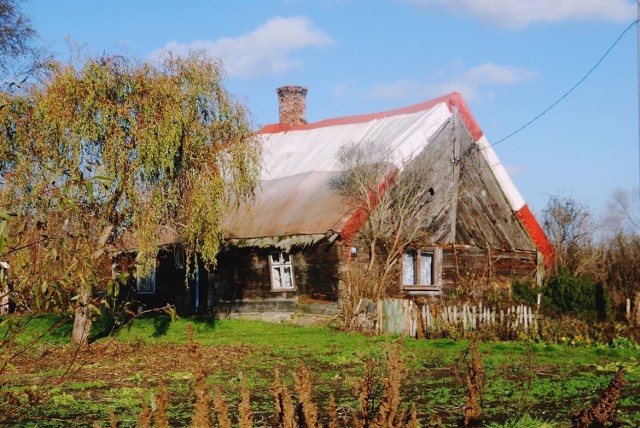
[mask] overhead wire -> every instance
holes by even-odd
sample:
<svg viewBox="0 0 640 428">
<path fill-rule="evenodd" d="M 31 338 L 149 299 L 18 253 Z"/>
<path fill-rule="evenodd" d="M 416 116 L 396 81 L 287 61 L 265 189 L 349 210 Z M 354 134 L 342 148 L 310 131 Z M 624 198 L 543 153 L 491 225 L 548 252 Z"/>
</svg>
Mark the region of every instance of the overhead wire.
<svg viewBox="0 0 640 428">
<path fill-rule="evenodd" d="M 581 79 L 547 108 L 523 125 L 511 133 L 494 143 L 490 144 L 490 146 L 495 146 L 514 136 L 524 130 L 543 116 L 556 106 L 567 97 L 587 79 L 599 66 L 623 37 L 634 25 L 638 24 L 640 18 L 635 20 L 626 27 L 613 43 L 598 60 Z"/>
</svg>

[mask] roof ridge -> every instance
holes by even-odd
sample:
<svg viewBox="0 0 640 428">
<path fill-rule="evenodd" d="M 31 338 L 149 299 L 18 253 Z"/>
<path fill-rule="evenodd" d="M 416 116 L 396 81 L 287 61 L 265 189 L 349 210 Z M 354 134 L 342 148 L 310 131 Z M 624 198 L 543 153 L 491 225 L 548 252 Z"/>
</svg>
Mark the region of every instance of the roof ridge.
<svg viewBox="0 0 640 428">
<path fill-rule="evenodd" d="M 451 93 L 429 100 L 419 103 L 407 106 L 379 112 L 370 113 L 346 116 L 326 119 L 316 122 L 304 124 L 288 124 L 278 123 L 266 125 L 257 132 L 260 134 L 268 134 L 298 130 L 308 130 L 318 128 L 340 125 L 354 124 L 367 122 L 372 120 L 385 118 L 405 114 L 411 114 L 430 109 L 441 103 L 446 103 L 451 111 L 453 105 L 467 109 L 466 105 L 460 94 L 456 92 Z"/>
</svg>

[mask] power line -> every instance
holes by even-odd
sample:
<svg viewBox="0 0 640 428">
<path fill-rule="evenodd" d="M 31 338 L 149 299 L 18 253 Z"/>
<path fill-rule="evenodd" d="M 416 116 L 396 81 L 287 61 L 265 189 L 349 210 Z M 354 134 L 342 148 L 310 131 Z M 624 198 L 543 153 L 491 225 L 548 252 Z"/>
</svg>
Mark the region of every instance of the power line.
<svg viewBox="0 0 640 428">
<path fill-rule="evenodd" d="M 510 134 L 494 143 L 491 144 L 492 147 L 514 136 L 532 124 L 556 106 L 569 95 L 588 78 L 603 61 L 623 37 L 634 25 L 638 24 L 639 20 L 637 19 L 627 26 L 623 31 L 609 48 L 605 52 L 590 70 L 575 84 L 559 98 L 543 111 L 532 119 Z"/>
</svg>

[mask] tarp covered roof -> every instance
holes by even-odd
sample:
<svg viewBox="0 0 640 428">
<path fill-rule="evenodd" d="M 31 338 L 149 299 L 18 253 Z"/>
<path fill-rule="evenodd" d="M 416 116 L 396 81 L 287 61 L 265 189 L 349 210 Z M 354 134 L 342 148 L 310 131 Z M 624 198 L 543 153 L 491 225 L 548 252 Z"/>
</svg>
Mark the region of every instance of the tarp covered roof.
<svg viewBox="0 0 640 428">
<path fill-rule="evenodd" d="M 329 236 L 334 233 L 344 235 L 352 232 L 358 216 L 357 207 L 347 205 L 331 186 L 331 181 L 342 172 L 336 155 L 342 146 L 362 142 L 377 142 L 388 144 L 392 154 L 390 161 L 399 167 L 419 154 L 438 130 L 457 112 L 474 140 L 480 147 L 500 185 L 507 200 L 538 247 L 548 259 L 553 251 L 544 233 L 530 211 L 460 95 L 453 93 L 436 99 L 404 108 L 377 113 L 332 119 L 314 123 L 294 125 L 278 124 L 266 126 L 258 132 L 263 142 L 264 155 L 260 186 L 253 209 L 242 210 L 230 220 L 224 237 L 239 240 L 280 237 L 284 238 L 299 235 Z"/>
</svg>

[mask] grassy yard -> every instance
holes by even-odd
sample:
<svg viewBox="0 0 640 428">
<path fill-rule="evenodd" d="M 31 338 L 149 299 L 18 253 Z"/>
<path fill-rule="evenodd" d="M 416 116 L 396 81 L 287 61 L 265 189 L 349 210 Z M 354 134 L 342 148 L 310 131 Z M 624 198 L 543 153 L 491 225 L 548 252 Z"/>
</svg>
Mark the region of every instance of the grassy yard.
<svg viewBox="0 0 640 428">
<path fill-rule="evenodd" d="M 200 319 L 170 321 L 165 317 L 136 319 L 113 340 L 102 338 L 94 342 L 90 350 L 75 356 L 67 343 L 70 325 L 66 324 L 37 342 L 35 346 L 11 360 L 0 378 L 0 399 L 11 396 L 23 403 L 25 409 L 4 425 L 26 427 L 80 427 L 109 426 L 110 411 L 116 415 L 119 427 L 134 427 L 144 399 L 148 402 L 162 381 L 168 391 L 169 405 L 168 413 L 172 426 L 190 426 L 193 410 L 193 366 L 187 355 L 187 324 L 191 322 L 201 349 L 210 387 L 217 384 L 226 396 L 232 418 L 236 419 L 243 380 L 249 387 L 255 426 L 271 426 L 275 406 L 270 391 L 276 367 L 283 381 L 291 387 L 297 367 L 302 363 L 310 370 L 314 399 L 320 410 L 320 419 L 326 423 L 329 394 L 335 395 L 339 415 L 346 416 L 357 407 L 359 384 L 367 367 L 384 378 L 384 357 L 398 339 L 391 337 L 369 337 L 317 327 L 299 327 L 243 321 Z M 624 367 L 627 384 L 618 403 L 618 420 L 624 426 L 640 426 L 640 368 L 638 362 L 640 351 L 631 344 L 575 346 L 522 342 L 479 342 L 485 376 L 482 412 L 485 426 L 540 426 L 541 422 L 560 427 L 570 426 L 575 410 L 591 404 L 607 386 L 619 367 Z M 422 426 L 439 418 L 445 426 L 455 426 L 462 413 L 466 391 L 464 384 L 467 367 L 463 362 L 469 341 L 448 339 L 428 340 L 403 339 L 402 346 L 407 375 L 402 388 L 403 406 L 415 403 Z M 55 320 L 48 317 L 36 319 L 21 336 L 23 343 Z"/>
</svg>

